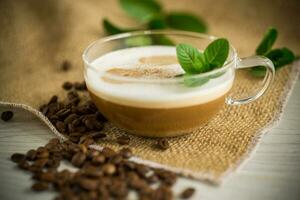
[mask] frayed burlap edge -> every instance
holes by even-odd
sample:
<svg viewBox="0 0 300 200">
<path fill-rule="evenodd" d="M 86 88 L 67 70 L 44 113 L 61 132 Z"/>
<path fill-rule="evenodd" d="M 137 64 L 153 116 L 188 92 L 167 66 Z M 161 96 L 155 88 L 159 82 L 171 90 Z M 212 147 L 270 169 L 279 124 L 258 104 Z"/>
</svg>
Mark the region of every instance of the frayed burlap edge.
<svg viewBox="0 0 300 200">
<path fill-rule="evenodd" d="M 277 125 L 281 118 L 285 107 L 291 95 L 293 89 L 298 79 L 299 74 L 300 70 L 300 61 L 296 61 L 298 62 L 293 63 L 292 70 L 290 76 L 282 93 L 280 97 L 279 102 L 280 107 L 276 111 L 272 120 L 265 126 L 260 129 L 256 134 L 248 148 L 242 157 L 221 176 L 217 177 L 209 173 L 201 173 L 181 168 L 172 167 L 147 160 L 142 159 L 138 157 L 132 157 L 131 160 L 135 162 L 145 164 L 151 167 L 156 168 L 161 168 L 172 171 L 182 176 L 198 180 L 212 184 L 217 185 L 221 184 L 225 177 L 227 177 L 233 172 L 238 170 L 249 160 L 256 150 L 261 139 L 270 129 Z M 20 108 L 30 112 L 37 116 L 41 121 L 45 123 L 56 136 L 62 140 L 67 140 L 67 138 L 57 131 L 55 127 L 51 123 L 41 112 L 34 108 L 30 106 L 23 104 L 7 102 L 0 101 L 0 106 L 11 107 L 16 108 Z M 99 145 L 91 145 L 90 147 L 94 149 L 100 150 L 103 148 Z"/>
</svg>

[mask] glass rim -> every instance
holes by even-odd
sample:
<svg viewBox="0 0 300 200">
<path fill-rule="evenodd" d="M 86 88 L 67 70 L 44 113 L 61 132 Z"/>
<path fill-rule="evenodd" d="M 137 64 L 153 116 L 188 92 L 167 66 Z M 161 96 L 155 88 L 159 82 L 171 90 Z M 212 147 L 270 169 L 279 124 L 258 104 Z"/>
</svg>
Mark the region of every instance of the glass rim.
<svg viewBox="0 0 300 200">
<path fill-rule="evenodd" d="M 92 48 L 96 45 L 100 45 L 108 42 L 116 40 L 123 39 L 134 36 L 155 35 L 175 35 L 185 37 L 192 37 L 202 39 L 207 39 L 212 41 L 220 37 L 218 37 L 209 35 L 201 33 L 197 33 L 188 31 L 166 30 L 146 30 L 142 31 L 136 31 L 117 34 L 111 36 L 107 36 L 94 41 L 90 44 L 88 46 L 84 51 L 82 55 L 82 58 L 84 62 L 85 66 L 84 68 L 91 68 L 92 66 L 90 61 L 88 61 L 87 55 Z M 105 73 L 105 75 L 112 79 L 117 80 L 128 82 L 147 82 L 151 83 L 155 82 L 159 83 L 182 82 L 183 76 L 178 77 L 162 78 L 138 77 L 125 77 L 112 74 Z M 230 48 L 229 52 L 232 52 L 232 55 L 229 60 L 223 66 L 208 72 L 197 74 L 188 75 L 193 78 L 203 78 L 226 71 L 237 58 L 237 54 L 235 48 L 230 44 Z"/>
</svg>

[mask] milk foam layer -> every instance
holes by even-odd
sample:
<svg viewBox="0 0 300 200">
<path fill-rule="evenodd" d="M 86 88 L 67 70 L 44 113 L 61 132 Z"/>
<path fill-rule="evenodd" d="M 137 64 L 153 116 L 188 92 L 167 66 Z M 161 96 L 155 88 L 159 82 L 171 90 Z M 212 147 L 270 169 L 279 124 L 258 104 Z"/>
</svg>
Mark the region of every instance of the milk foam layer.
<svg viewBox="0 0 300 200">
<path fill-rule="evenodd" d="M 106 54 L 94 60 L 87 68 L 85 78 L 88 89 L 95 95 L 105 100 L 123 105 L 145 108 L 174 108 L 190 106 L 201 104 L 214 100 L 226 94 L 232 86 L 234 75 L 233 68 L 229 68 L 226 73 L 216 78 L 212 79 L 208 82 L 200 87 L 189 87 L 185 86 L 181 83 L 158 84 L 158 83 L 129 82 L 119 83 L 118 84 L 106 81 L 103 76 L 107 70 L 114 68 L 125 68 L 129 69 L 135 67 L 140 64 L 139 59 L 143 57 L 160 56 L 176 56 L 176 51 L 175 47 L 157 46 L 148 46 L 146 47 L 139 47 L 117 50 Z M 160 69 L 164 70 L 173 70 L 177 73 L 185 73 L 177 62 L 176 64 L 170 64 Z"/>
</svg>

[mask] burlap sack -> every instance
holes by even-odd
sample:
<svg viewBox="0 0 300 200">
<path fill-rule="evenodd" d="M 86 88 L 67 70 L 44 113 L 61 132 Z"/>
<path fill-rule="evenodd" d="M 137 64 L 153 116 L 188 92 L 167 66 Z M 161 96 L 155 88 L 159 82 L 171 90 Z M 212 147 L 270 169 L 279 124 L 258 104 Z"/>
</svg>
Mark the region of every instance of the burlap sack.
<svg viewBox="0 0 300 200">
<path fill-rule="evenodd" d="M 62 137 L 46 119 L 36 109 L 54 94 L 64 94 L 61 85 L 65 80 L 74 81 L 83 81 L 81 56 L 83 49 L 91 42 L 104 35 L 101 30 L 100 21 L 104 16 L 119 24 L 137 25 L 119 9 L 117 1 L 105 0 L 74 1 L 70 0 L 0 0 L 0 105 L 19 106 L 33 112 L 47 124 L 55 134 Z M 130 146 L 138 156 L 137 161 L 146 163 L 150 165 L 164 167 L 188 176 L 217 183 L 221 181 L 222 177 L 238 167 L 250 154 L 262 135 L 278 120 L 298 75 L 300 63 L 298 62 L 279 71 L 271 89 L 266 95 L 254 103 L 241 106 L 226 106 L 221 111 L 212 121 L 202 128 L 189 135 L 170 139 L 171 148 L 163 152 L 155 150 L 151 147 L 153 140 L 132 136 Z M 210 28 L 210 33 L 228 38 L 242 56 L 253 54 L 255 48 L 267 26 L 274 25 L 280 30 L 280 38 L 277 44 L 287 46 L 299 53 L 300 48 L 299 43 L 300 34 L 298 15 L 300 8 L 299 1 L 272 1 L 272 5 L 265 1 L 236 1 L 230 0 L 211 3 L 210 1 L 170 1 L 162 1 L 167 10 L 188 10 L 205 16 Z M 233 92 L 236 96 L 253 92 L 258 86 L 256 79 L 250 76 L 248 72 L 244 71 L 238 73 L 237 80 Z M 127 134 L 108 123 L 105 129 L 111 139 L 120 134 Z M 73 62 L 73 68 L 68 72 L 61 72 L 60 65 L 65 58 Z M 108 140 L 105 145 L 114 146 Z"/>
</svg>

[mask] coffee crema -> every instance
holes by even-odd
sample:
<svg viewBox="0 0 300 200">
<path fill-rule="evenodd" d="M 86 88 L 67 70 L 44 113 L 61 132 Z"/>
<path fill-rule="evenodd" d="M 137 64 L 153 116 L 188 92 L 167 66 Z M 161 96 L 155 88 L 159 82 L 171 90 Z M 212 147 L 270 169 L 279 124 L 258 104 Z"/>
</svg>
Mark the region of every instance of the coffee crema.
<svg viewBox="0 0 300 200">
<path fill-rule="evenodd" d="M 145 47 L 139 47 L 117 50 L 103 55 L 92 62 L 90 67 L 87 68 L 85 75 L 86 83 L 92 99 L 101 112 L 112 122 L 121 127 L 134 134 L 152 137 L 156 137 L 177 136 L 193 130 L 201 126 L 214 116 L 224 104 L 226 94 L 231 90 L 234 77 L 234 70 L 228 70 L 220 76 L 212 79 L 200 87 L 187 87 L 181 82 L 168 80 L 173 80 L 175 76 L 179 75 L 184 73 L 176 58 L 176 51 L 175 47 L 160 46 L 149 46 Z"/>
</svg>

